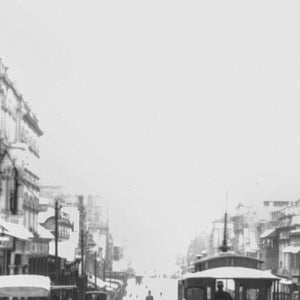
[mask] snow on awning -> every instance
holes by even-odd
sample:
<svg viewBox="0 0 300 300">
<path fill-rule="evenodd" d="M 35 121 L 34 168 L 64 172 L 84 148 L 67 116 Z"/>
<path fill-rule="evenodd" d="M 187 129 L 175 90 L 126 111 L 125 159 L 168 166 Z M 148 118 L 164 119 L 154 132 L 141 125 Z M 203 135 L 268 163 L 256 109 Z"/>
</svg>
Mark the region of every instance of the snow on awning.
<svg viewBox="0 0 300 300">
<path fill-rule="evenodd" d="M 292 284 L 292 280 L 288 280 L 284 278 L 279 281 L 280 284 L 291 285 Z"/>
<path fill-rule="evenodd" d="M 28 240 L 35 237 L 33 235 L 27 228 L 26 229 L 23 225 L 9 222 L 3 221 L 1 219 L 0 223 L 0 227 L 4 228 L 3 229 L 3 233 L 10 236 L 15 237 L 18 239 L 23 240 Z"/>
<path fill-rule="evenodd" d="M 290 246 L 286 247 L 284 250 L 283 248 L 283 253 L 290 253 L 295 254 L 300 252 L 300 247 L 294 246 Z"/>
<path fill-rule="evenodd" d="M 4 275 L 0 277 L 0 297 L 48 297 L 50 290 L 50 278 L 45 276 L 37 275 Z"/>
<path fill-rule="evenodd" d="M 97 287 L 101 288 L 105 288 L 106 287 L 106 283 L 102 280 L 100 278 L 96 277 L 96 283 Z M 88 277 L 88 281 L 89 283 L 94 285 L 95 283 L 95 276 L 93 275 L 89 275 Z"/>
<path fill-rule="evenodd" d="M 48 230 L 39 224 L 38 225 L 38 232 L 39 238 L 46 239 L 50 239 L 50 240 L 54 239 L 54 235 Z"/>
<path fill-rule="evenodd" d="M 107 280 L 105 281 L 106 287 L 110 287 L 114 289 L 118 289 L 119 285 L 110 281 Z"/>
<path fill-rule="evenodd" d="M 110 279 L 106 279 L 107 282 L 111 282 L 119 285 L 122 286 L 124 285 L 123 281 L 118 279 L 112 278 Z"/>
<path fill-rule="evenodd" d="M 260 235 L 260 238 L 267 238 L 275 236 L 276 229 L 269 229 L 265 231 Z"/>
<path fill-rule="evenodd" d="M 197 278 L 201 278 L 222 279 L 260 279 L 279 280 L 280 278 L 276 276 L 275 276 L 269 271 L 264 271 L 255 269 L 240 267 L 218 267 L 220 268 L 215 268 L 199 272 L 192 273 L 188 273 L 183 275 L 182 279 Z"/>
</svg>

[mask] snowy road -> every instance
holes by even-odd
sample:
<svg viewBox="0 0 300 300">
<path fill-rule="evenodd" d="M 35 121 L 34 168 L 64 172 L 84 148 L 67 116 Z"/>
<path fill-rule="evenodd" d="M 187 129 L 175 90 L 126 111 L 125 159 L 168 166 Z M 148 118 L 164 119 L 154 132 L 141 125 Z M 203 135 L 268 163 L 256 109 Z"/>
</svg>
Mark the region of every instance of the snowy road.
<svg viewBox="0 0 300 300">
<path fill-rule="evenodd" d="M 149 290 L 154 298 L 154 300 L 177 300 L 177 281 L 172 279 L 150 278 L 144 278 L 144 279 L 141 285 L 136 285 L 134 280 L 129 280 L 127 288 L 127 295 L 123 300 L 145 300 Z"/>
</svg>

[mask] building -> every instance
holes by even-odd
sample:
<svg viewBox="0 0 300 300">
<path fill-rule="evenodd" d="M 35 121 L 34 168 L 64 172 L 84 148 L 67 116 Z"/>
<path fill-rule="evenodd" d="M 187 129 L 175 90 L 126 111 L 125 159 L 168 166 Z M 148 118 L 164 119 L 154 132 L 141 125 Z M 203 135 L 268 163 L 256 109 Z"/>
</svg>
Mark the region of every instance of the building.
<svg viewBox="0 0 300 300">
<path fill-rule="evenodd" d="M 300 200 L 297 201 L 289 202 L 283 207 L 277 205 L 277 209 L 272 211 L 270 215 L 271 217 L 268 223 L 268 229 L 265 230 L 260 237 L 260 249 L 261 257 L 265 262 L 264 269 L 270 269 L 275 273 L 280 276 L 290 279 L 295 275 L 299 276 L 300 250 Z"/>
<path fill-rule="evenodd" d="M 49 237 L 38 225 L 39 197 L 39 176 L 38 172 L 39 158 L 39 150 L 38 143 L 39 139 L 43 134 L 36 116 L 32 111 L 27 102 L 25 102 L 22 95 L 8 76 L 7 69 L 0 59 L 0 100 L 1 104 L 0 119 L 0 169 L 1 173 L 0 194 L 0 211 L 1 221 L 0 228 L 2 231 L 3 243 L 0 243 L 0 256 L 1 274 L 28 273 L 28 260 L 30 255 L 46 251 Z M 14 247 L 10 246 L 14 243 Z"/>
<path fill-rule="evenodd" d="M 73 226 L 70 234 L 70 238 L 75 245 L 73 247 L 75 250 L 75 256 L 79 257 L 81 254 L 81 235 L 82 231 L 86 236 L 87 228 L 86 209 L 83 195 L 78 195 L 70 194 L 66 192 L 64 187 L 60 186 L 46 185 L 41 186 L 40 208 L 41 212 L 39 216 L 40 222 L 45 222 L 45 214 L 48 210 L 52 208 L 52 217 L 54 214 L 55 200 L 59 201 L 59 205 L 64 213 L 65 213 L 69 216 L 69 220 Z"/>
<path fill-rule="evenodd" d="M 99 261 L 97 267 L 100 273 L 102 279 L 105 279 L 106 275 L 112 273 L 113 247 L 113 237 L 109 231 L 108 210 L 107 206 L 102 202 L 100 195 L 88 195 L 85 200 L 86 206 L 86 213 L 88 228 L 89 233 L 92 235 L 93 240 L 98 248 L 99 257 L 98 255 Z M 88 255 L 88 258 L 91 259 L 91 255 Z M 91 261 L 88 265 L 92 265 Z"/>
<path fill-rule="evenodd" d="M 237 253 L 242 255 L 251 256 L 258 259 L 259 253 L 259 248 L 260 236 L 264 228 L 265 221 L 259 219 L 256 212 L 254 211 L 253 207 L 240 204 L 237 205 L 235 214 L 230 218 L 233 223 L 234 238 L 233 245 L 233 250 Z"/>
</svg>

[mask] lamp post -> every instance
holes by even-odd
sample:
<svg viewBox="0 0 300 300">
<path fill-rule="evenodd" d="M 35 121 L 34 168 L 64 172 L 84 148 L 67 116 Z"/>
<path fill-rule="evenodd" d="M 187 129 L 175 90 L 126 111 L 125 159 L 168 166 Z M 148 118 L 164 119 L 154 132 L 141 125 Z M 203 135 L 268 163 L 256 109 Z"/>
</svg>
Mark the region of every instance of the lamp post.
<svg viewBox="0 0 300 300">
<path fill-rule="evenodd" d="M 55 271 L 56 284 L 60 283 L 59 282 L 59 270 L 60 268 L 58 258 L 58 211 L 59 209 L 58 204 L 58 200 L 55 200 L 55 265 L 56 273 Z"/>
<path fill-rule="evenodd" d="M 94 272 L 95 282 L 95 290 L 97 287 L 97 252 L 95 252 L 94 268 Z"/>
</svg>

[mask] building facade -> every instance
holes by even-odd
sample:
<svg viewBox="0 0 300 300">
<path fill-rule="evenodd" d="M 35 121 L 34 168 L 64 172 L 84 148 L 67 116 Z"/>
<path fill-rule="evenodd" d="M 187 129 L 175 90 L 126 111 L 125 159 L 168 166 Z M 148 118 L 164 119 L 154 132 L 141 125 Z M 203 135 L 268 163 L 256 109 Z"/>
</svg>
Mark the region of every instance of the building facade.
<svg viewBox="0 0 300 300">
<path fill-rule="evenodd" d="M 38 227 L 39 187 L 39 175 L 37 170 L 39 158 L 39 151 L 38 142 L 43 133 L 39 125 L 38 119 L 32 111 L 27 102 L 25 102 L 22 95 L 8 76 L 7 69 L 0 59 L 0 100 L 1 104 L 0 119 L 0 169 L 1 173 L 0 192 L 0 206 L 1 226 L 3 242 L 0 246 L 0 261 L 2 274 L 7 274 L 24 273 L 28 272 L 28 256 L 32 253 L 37 253 L 42 249 L 46 249 L 47 240 L 42 237 Z M 9 240 L 13 240 L 14 247 L 10 248 L 11 241 L 4 242 L 5 239 Z M 30 246 L 32 241 L 37 247 Z M 22 235 L 17 233 L 22 231 Z"/>
</svg>

